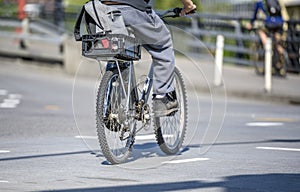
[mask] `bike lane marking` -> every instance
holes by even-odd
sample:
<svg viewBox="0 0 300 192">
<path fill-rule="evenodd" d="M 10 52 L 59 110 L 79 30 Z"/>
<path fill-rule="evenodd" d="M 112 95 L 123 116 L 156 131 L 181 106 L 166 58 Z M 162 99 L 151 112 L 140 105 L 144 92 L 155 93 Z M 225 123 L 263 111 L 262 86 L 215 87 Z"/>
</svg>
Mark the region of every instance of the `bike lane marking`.
<svg viewBox="0 0 300 192">
<path fill-rule="evenodd" d="M 135 139 L 138 140 L 155 140 L 156 138 L 157 137 L 153 134 L 149 135 L 136 135 Z M 75 138 L 80 139 L 98 139 L 98 137 L 96 136 L 83 136 L 77 135 L 79 136 L 75 136 Z M 168 138 L 173 137 L 175 136 L 172 135 L 164 135 L 164 137 L 170 137 Z"/>
<path fill-rule="evenodd" d="M 0 150 L 0 153 L 10 153 L 10 151 L 8 150 Z"/>
<path fill-rule="evenodd" d="M 282 126 L 285 124 L 281 122 L 249 122 L 251 123 L 246 123 L 246 126 L 253 127 L 267 127 L 278 126 Z"/>
<path fill-rule="evenodd" d="M 136 135 L 135 139 L 138 140 L 155 140 L 156 139 L 156 135 L 152 134 L 150 135 Z M 164 138 L 169 138 L 176 137 L 174 135 L 163 135 Z"/>
<path fill-rule="evenodd" d="M 156 136 L 153 134 L 149 135 L 136 135 L 135 139 L 138 140 L 152 140 L 156 139 Z"/>
<path fill-rule="evenodd" d="M 20 105 L 20 101 L 22 97 L 22 95 L 18 94 L 8 94 L 8 98 L 5 98 L 1 104 L 0 102 L 0 108 L 16 108 L 19 103 Z M 5 90 L 0 90 L 0 95 L 5 95 L 3 96 L 7 95 L 8 92 Z"/>
<path fill-rule="evenodd" d="M 207 158 L 192 158 L 190 159 L 174 160 L 162 162 L 162 164 L 174 164 L 187 163 L 194 162 L 203 161 L 207 161 L 211 159 Z"/>
<path fill-rule="evenodd" d="M 80 136 L 75 136 L 75 138 L 80 139 L 96 139 L 99 137 L 95 136 L 82 136 L 78 135 Z"/>
<path fill-rule="evenodd" d="M 0 89 L 0 96 L 4 96 L 8 94 L 8 91 L 4 89 Z"/>
<path fill-rule="evenodd" d="M 296 122 L 299 120 L 295 118 L 283 117 L 259 117 L 254 119 L 256 120 L 254 121 L 259 122 L 278 122 L 282 123 L 285 122 L 287 123 L 292 122 Z"/>
<path fill-rule="evenodd" d="M 286 148 L 272 147 L 256 147 L 256 149 L 269 150 L 274 150 L 283 151 L 287 151 L 300 152 L 300 149 L 296 148 Z"/>
</svg>

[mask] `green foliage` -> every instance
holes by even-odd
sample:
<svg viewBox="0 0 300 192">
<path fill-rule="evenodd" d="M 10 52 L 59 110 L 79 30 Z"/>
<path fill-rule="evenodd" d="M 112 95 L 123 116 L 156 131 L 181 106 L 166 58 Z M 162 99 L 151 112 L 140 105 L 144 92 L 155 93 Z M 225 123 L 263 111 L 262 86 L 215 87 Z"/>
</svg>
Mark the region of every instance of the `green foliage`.
<svg viewBox="0 0 300 192">
<path fill-rule="evenodd" d="M 162 10 L 168 9 L 174 7 L 182 7 L 182 4 L 180 0 L 155 0 L 154 3 L 155 9 Z M 201 7 L 200 0 L 193 0 L 194 4 L 197 6 L 197 10 L 200 11 L 201 9 Z"/>
<path fill-rule="evenodd" d="M 2 0 L 0 0 L 0 16 L 7 17 L 15 17 L 17 16 L 18 8 L 17 4 L 12 2 L 8 3 L 6 3 Z"/>
<path fill-rule="evenodd" d="M 82 5 L 88 1 L 89 0 L 65 0 L 66 5 L 69 6 L 69 5 L 72 6 L 78 6 Z"/>
<path fill-rule="evenodd" d="M 66 12 L 73 13 L 77 13 L 81 7 L 81 6 L 85 4 L 88 0 L 65 0 L 65 6 L 66 4 L 65 11 Z"/>
</svg>

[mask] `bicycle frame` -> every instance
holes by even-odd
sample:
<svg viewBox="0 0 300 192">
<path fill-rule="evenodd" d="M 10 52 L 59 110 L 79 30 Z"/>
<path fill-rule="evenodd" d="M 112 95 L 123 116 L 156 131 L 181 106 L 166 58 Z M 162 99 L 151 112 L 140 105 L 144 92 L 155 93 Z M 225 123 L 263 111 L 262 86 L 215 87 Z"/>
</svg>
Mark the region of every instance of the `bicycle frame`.
<svg viewBox="0 0 300 192">
<path fill-rule="evenodd" d="M 113 60 L 115 61 L 110 61 L 107 63 L 106 70 L 118 70 L 118 72 L 122 86 L 123 91 L 126 98 L 126 111 L 125 111 L 127 115 L 130 115 L 130 113 L 133 109 L 130 108 L 131 104 L 131 102 L 135 104 L 136 108 L 135 110 L 136 114 L 136 119 L 138 120 L 142 119 L 140 117 L 141 109 L 145 103 L 147 103 L 149 98 L 153 83 L 153 66 L 151 65 L 150 69 L 146 78 L 141 94 L 139 96 L 138 89 L 138 85 L 136 79 L 136 75 L 133 61 L 129 61 Z M 123 75 L 122 77 L 122 72 L 127 69 L 129 70 L 128 77 L 127 89 L 126 91 Z"/>
</svg>

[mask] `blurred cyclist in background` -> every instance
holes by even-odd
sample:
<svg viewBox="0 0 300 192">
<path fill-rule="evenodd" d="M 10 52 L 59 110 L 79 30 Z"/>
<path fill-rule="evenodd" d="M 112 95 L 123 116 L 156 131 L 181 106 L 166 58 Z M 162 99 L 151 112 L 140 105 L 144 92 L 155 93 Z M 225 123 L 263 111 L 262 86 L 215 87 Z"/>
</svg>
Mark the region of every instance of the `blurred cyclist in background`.
<svg viewBox="0 0 300 192">
<path fill-rule="evenodd" d="M 283 31 L 283 24 L 284 22 L 282 16 L 280 3 L 276 0 L 259 0 L 255 3 L 255 7 L 253 16 L 250 23 L 248 23 L 246 27 L 250 30 L 251 29 L 252 29 L 254 23 L 257 18 L 257 15 L 260 10 L 264 13 L 266 17 L 264 23 L 264 27 L 259 29 L 258 33 L 263 44 L 264 45 L 266 44 L 267 34 L 269 33 L 273 33 L 277 41 L 281 39 L 281 35 Z M 283 53 L 282 47 L 278 48 L 280 53 Z"/>
<path fill-rule="evenodd" d="M 254 21 L 257 19 L 257 15 L 260 10 L 264 13 L 266 17 L 264 21 L 264 27 L 259 28 L 258 33 L 258 34 L 263 45 L 265 47 L 267 39 L 267 36 L 272 37 L 273 44 L 275 44 L 277 50 L 280 56 L 285 54 L 284 49 L 280 43 L 282 39 L 283 25 L 284 23 L 281 11 L 281 7 L 279 1 L 277 0 L 260 0 L 255 3 L 255 5 L 254 14 L 252 18 L 250 23 L 248 23 L 246 27 L 250 30 L 253 28 Z M 275 60 L 277 61 L 273 63 L 273 66 L 275 70 L 275 75 L 281 76 L 284 77 L 286 73 L 284 69 L 285 64 L 281 61 L 279 60 Z"/>
</svg>

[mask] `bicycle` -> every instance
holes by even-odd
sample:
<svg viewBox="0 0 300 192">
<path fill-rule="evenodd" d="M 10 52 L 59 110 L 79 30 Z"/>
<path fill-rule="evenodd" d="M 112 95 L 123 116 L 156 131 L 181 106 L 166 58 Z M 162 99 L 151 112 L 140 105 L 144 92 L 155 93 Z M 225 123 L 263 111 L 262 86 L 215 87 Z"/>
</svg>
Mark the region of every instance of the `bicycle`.
<svg viewBox="0 0 300 192">
<path fill-rule="evenodd" d="M 270 31 L 269 36 L 272 41 L 272 74 L 276 76 L 285 77 L 286 77 L 287 73 L 287 68 L 289 61 L 288 55 L 284 47 L 284 45 L 282 40 L 275 37 L 275 33 Z M 265 71 L 265 64 L 264 60 L 265 52 L 263 44 L 260 38 L 259 41 L 254 43 L 250 46 L 251 51 L 252 49 L 252 54 L 250 58 L 253 62 L 254 63 L 255 71 L 257 75 L 264 75 Z M 258 29 L 253 29 L 250 31 L 254 31 L 256 35 Z M 280 53 L 279 49 L 280 46 L 283 52 L 284 53 Z"/>
<path fill-rule="evenodd" d="M 96 121 L 98 140 L 104 156 L 111 164 L 118 164 L 126 162 L 132 153 L 133 147 L 137 133 L 147 127 L 152 123 L 154 127 L 154 132 L 157 143 L 162 151 L 168 155 L 172 155 L 177 154 L 182 146 L 186 131 L 187 121 L 187 103 L 186 90 L 183 78 L 178 68 L 175 67 L 174 74 L 174 87 L 176 91 L 179 105 L 178 110 L 167 116 L 163 117 L 156 117 L 152 111 L 151 106 L 151 100 L 150 96 L 153 82 L 153 70 L 151 66 L 147 76 L 142 82 L 138 84 L 135 72 L 134 61 L 141 59 L 141 50 L 139 42 L 132 33 L 128 36 L 119 34 L 98 34 L 94 35 L 82 35 L 82 52 L 84 56 L 96 59 L 103 58 L 108 61 L 106 65 L 106 69 L 99 85 L 96 101 Z M 176 8 L 168 10 L 160 15 L 161 18 L 171 17 L 175 18 L 180 16 L 181 8 Z M 144 88 L 140 89 L 141 85 Z"/>
</svg>

